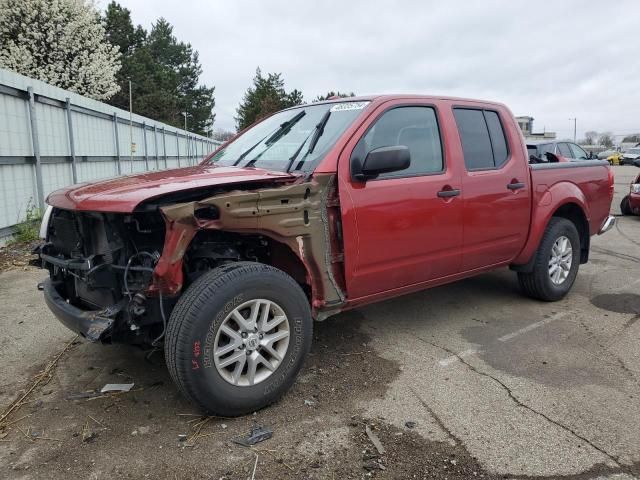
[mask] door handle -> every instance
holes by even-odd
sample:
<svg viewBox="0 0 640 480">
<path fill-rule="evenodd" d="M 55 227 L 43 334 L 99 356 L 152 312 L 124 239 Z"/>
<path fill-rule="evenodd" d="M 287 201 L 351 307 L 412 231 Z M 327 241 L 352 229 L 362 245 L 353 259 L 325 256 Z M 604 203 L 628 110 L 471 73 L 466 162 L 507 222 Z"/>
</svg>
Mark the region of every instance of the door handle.
<svg viewBox="0 0 640 480">
<path fill-rule="evenodd" d="M 516 190 L 521 189 L 525 187 L 525 183 L 519 182 L 514 182 L 507 185 L 507 188 L 511 190 Z"/>
<path fill-rule="evenodd" d="M 444 190 L 437 192 L 437 196 L 443 198 L 454 197 L 460 195 L 461 192 L 460 189 L 447 189 L 449 190 Z"/>
</svg>

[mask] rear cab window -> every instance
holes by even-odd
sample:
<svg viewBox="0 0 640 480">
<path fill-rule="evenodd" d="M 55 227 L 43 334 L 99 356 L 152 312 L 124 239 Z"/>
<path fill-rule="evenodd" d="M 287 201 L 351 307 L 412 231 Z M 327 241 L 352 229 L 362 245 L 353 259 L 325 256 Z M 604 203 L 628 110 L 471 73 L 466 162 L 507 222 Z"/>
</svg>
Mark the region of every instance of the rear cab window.
<svg viewBox="0 0 640 480">
<path fill-rule="evenodd" d="M 453 111 L 461 141 L 463 150 L 465 165 L 468 171 L 479 170 L 496 169 L 505 164 L 509 157 L 509 148 L 500 118 L 497 112 L 492 110 L 455 107 Z"/>
</svg>

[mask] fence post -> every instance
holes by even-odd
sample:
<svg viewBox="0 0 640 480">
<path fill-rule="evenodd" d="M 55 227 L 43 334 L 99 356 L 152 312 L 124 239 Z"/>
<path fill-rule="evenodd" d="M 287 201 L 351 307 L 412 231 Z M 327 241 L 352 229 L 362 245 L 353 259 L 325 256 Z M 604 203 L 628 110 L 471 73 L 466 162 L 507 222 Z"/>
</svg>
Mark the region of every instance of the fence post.
<svg viewBox="0 0 640 480">
<path fill-rule="evenodd" d="M 149 171 L 148 155 L 147 146 L 147 135 L 146 122 L 143 121 L 142 125 L 143 129 L 143 137 L 144 149 L 145 167 L 146 171 Z"/>
<path fill-rule="evenodd" d="M 178 168 L 182 167 L 181 166 L 180 158 L 179 139 L 179 134 L 177 130 L 176 131 L 175 133 L 176 137 L 176 149 Z"/>
<path fill-rule="evenodd" d="M 68 96 L 65 100 L 65 105 L 64 107 L 67 119 L 68 131 L 68 138 L 71 158 L 72 178 L 74 184 L 78 182 L 77 169 L 77 161 L 75 151 L 75 146 L 73 130 L 72 114 L 70 106 L 70 99 Z"/>
<path fill-rule="evenodd" d="M 155 151 L 156 169 L 160 171 L 159 158 L 158 152 L 157 131 L 157 127 L 155 123 L 153 127 L 154 137 L 154 145 Z"/>
<path fill-rule="evenodd" d="M 31 130 L 32 144 L 35 161 L 36 177 L 36 185 L 38 205 L 41 212 L 44 212 L 44 192 L 42 174 L 42 168 L 39 144 L 35 107 L 35 99 L 33 89 L 30 85 L 27 89 L 28 97 L 29 115 Z"/>
<path fill-rule="evenodd" d="M 116 150 L 117 172 L 118 176 L 122 174 L 121 165 L 121 157 L 119 141 L 118 123 L 117 118 L 117 112 L 114 112 L 113 117 L 114 133 L 114 137 Z"/>
<path fill-rule="evenodd" d="M 163 125 L 162 130 L 162 136 L 163 152 L 165 167 L 166 170 L 168 167 L 167 157 L 166 142 L 166 129 Z"/>
<path fill-rule="evenodd" d="M 187 165 L 191 166 L 191 151 L 190 136 L 187 134 L 185 134 L 186 151 Z"/>
</svg>

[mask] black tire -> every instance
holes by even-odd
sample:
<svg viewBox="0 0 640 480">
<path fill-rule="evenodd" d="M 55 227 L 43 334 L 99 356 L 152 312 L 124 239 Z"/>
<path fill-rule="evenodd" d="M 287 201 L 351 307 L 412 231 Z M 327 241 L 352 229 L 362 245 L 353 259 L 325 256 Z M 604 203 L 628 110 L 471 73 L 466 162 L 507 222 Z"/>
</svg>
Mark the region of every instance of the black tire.
<svg viewBox="0 0 640 480">
<path fill-rule="evenodd" d="M 632 215 L 633 213 L 630 206 L 629 201 L 629 194 L 622 199 L 622 200 L 620 204 L 621 213 L 624 215 Z"/>
<path fill-rule="evenodd" d="M 299 285 L 286 273 L 267 265 L 249 262 L 240 262 L 215 269 L 201 276 L 184 292 L 172 313 L 168 324 L 165 343 L 165 358 L 171 377 L 185 397 L 207 414 L 222 416 L 238 416 L 254 412 L 278 400 L 292 385 L 310 349 L 312 337 L 312 318 L 308 299 Z M 282 308 L 288 318 L 290 334 L 288 347 L 280 364 L 269 377 L 254 385 L 240 386 L 234 385 L 223 378 L 214 363 L 213 352 L 217 332 L 227 315 L 237 306 L 252 299 L 264 299 L 272 301 Z"/>
<path fill-rule="evenodd" d="M 552 217 L 547 226 L 536 255 L 532 272 L 518 272 L 518 278 L 521 289 L 525 295 L 543 301 L 556 301 L 561 299 L 570 291 L 578 272 L 580 261 L 580 241 L 578 232 L 575 225 L 570 221 L 564 218 Z M 569 239 L 572 249 L 572 261 L 567 278 L 558 285 L 551 280 L 549 273 L 549 262 L 554 244 L 562 235 Z"/>
</svg>

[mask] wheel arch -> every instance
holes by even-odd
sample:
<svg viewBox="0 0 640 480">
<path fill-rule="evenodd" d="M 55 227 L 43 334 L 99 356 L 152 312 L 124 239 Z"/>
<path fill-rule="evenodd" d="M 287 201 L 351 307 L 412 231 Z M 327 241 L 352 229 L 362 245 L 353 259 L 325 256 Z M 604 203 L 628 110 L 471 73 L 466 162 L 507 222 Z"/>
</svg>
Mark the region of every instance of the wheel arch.
<svg viewBox="0 0 640 480">
<path fill-rule="evenodd" d="M 521 252 L 514 260 L 510 267 L 513 271 L 530 272 L 533 267 L 535 256 L 545 231 L 552 217 L 564 218 L 572 222 L 578 231 L 581 251 L 580 258 L 581 263 L 586 263 L 589 257 L 590 241 L 590 225 L 588 204 L 582 190 L 572 182 L 560 182 L 547 190 L 538 198 L 533 210 L 531 227 L 528 240 Z"/>
</svg>

